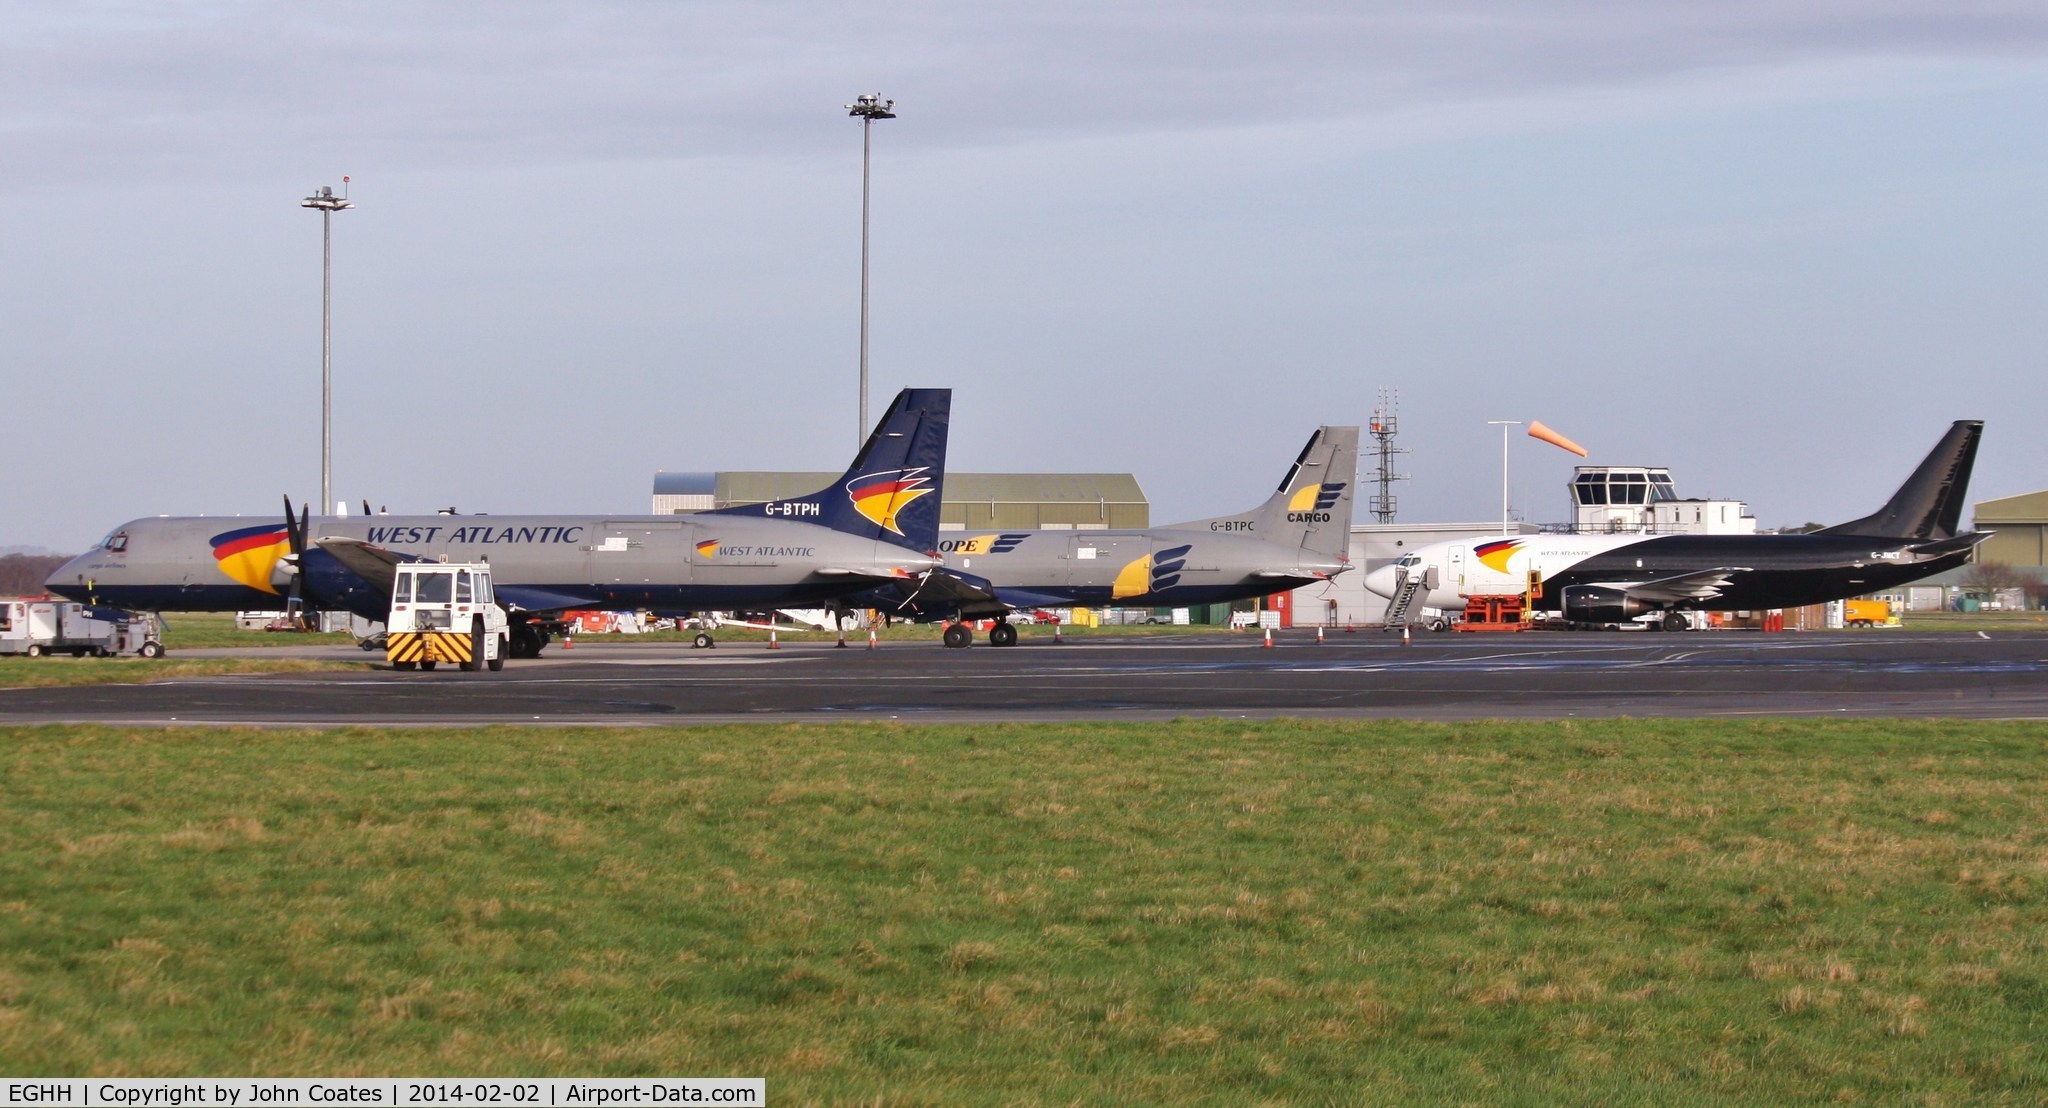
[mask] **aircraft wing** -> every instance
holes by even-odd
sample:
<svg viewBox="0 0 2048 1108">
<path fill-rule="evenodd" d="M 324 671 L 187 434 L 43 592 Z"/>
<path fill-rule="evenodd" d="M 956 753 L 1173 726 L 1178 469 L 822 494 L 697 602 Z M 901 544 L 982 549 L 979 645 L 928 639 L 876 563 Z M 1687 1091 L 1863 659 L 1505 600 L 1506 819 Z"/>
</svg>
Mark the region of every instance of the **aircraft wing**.
<svg viewBox="0 0 2048 1108">
<path fill-rule="evenodd" d="M 514 611 L 541 612 L 555 612 L 573 609 L 599 608 L 605 606 L 602 598 L 595 595 L 568 593 L 531 586 L 494 584 L 494 595 L 501 604 Z"/>
<path fill-rule="evenodd" d="M 920 621 L 948 618 L 957 614 L 967 618 L 1004 614 L 1013 606 L 998 595 L 991 582 L 983 578 L 950 570 L 935 569 L 920 576 L 899 580 L 884 589 L 886 602 L 876 605 L 895 615 Z"/>
<path fill-rule="evenodd" d="M 395 566 L 421 559 L 349 537 L 324 537 L 314 540 L 314 544 L 332 556 L 346 568 L 388 596 L 395 585 Z M 598 597 L 512 584 L 497 584 L 494 589 L 497 599 L 511 611 L 549 612 L 589 607 L 600 602 Z"/>
<path fill-rule="evenodd" d="M 1711 599 L 1720 595 L 1736 574 L 1750 571 L 1749 567 L 1721 567 L 1647 581 L 1606 583 L 1602 586 L 1622 591 L 1633 598 L 1654 603 L 1682 603 L 1688 601 Z"/>
<path fill-rule="evenodd" d="M 832 577 L 862 577 L 880 580 L 903 579 L 912 577 L 903 571 L 894 569 L 884 570 L 873 567 L 849 567 L 825 566 L 814 570 L 818 575 Z"/>
<path fill-rule="evenodd" d="M 389 597 L 395 584 L 395 566 L 419 559 L 405 555 L 357 539 L 345 537 L 322 537 L 312 540 L 314 544 L 332 556 L 346 568 Z"/>
</svg>

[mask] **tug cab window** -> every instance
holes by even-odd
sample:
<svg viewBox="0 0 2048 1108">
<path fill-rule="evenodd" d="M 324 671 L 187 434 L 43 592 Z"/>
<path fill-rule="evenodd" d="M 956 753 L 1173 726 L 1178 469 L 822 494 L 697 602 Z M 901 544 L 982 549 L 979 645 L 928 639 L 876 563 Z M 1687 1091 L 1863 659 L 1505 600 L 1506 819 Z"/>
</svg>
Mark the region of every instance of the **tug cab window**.
<svg viewBox="0 0 2048 1108">
<path fill-rule="evenodd" d="M 416 587 L 415 600 L 419 603 L 450 603 L 453 574 L 445 573 L 419 574 L 416 578 Z"/>
</svg>

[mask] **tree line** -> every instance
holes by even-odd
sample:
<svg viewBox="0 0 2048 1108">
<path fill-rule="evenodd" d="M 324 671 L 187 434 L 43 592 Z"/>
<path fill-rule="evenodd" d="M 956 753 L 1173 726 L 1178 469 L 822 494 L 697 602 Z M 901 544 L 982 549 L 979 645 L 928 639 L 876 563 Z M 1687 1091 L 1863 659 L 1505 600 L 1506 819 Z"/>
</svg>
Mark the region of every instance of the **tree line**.
<svg viewBox="0 0 2048 1108">
<path fill-rule="evenodd" d="M 45 593 L 44 582 L 52 573 L 70 559 L 70 555 L 46 555 L 10 554 L 0 557 L 0 595 L 10 596 L 39 595 Z"/>
</svg>

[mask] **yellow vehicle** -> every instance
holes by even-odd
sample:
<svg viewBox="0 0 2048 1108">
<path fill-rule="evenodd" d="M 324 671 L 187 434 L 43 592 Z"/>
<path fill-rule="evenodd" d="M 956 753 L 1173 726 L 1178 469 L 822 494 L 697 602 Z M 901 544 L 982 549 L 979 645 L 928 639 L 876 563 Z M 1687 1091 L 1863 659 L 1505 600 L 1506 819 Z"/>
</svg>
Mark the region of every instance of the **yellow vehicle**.
<svg viewBox="0 0 2048 1108">
<path fill-rule="evenodd" d="M 1850 599 L 1844 601 L 1844 625 L 1850 627 L 1873 627 L 1890 625 L 1893 621 L 1892 609 L 1889 600 Z"/>
</svg>

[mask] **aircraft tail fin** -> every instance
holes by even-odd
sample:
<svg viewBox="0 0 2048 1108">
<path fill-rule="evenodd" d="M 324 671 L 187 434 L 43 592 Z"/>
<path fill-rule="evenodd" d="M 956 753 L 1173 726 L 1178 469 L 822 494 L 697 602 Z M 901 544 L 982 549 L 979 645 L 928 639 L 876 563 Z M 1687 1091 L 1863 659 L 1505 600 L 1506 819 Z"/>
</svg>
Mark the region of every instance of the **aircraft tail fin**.
<svg viewBox="0 0 2048 1108">
<path fill-rule="evenodd" d="M 1305 551 L 1339 557 L 1348 555 L 1355 489 L 1359 427 L 1325 425 L 1314 432 L 1269 500 L 1248 512 L 1174 525 L 1172 529 L 1246 533 L 1275 543 L 1298 541 Z"/>
<path fill-rule="evenodd" d="M 1950 539 L 1958 534 L 1966 491 L 1983 428 L 1982 420 L 1957 420 L 1884 507 L 1869 516 L 1823 529 L 1821 533 L 1927 540 Z"/>
<path fill-rule="evenodd" d="M 750 515 L 812 523 L 850 534 L 924 551 L 936 550 L 950 411 L 950 389 L 904 389 L 886 409 L 852 464 L 836 482 L 810 495 L 717 509 L 705 514 Z"/>
</svg>

